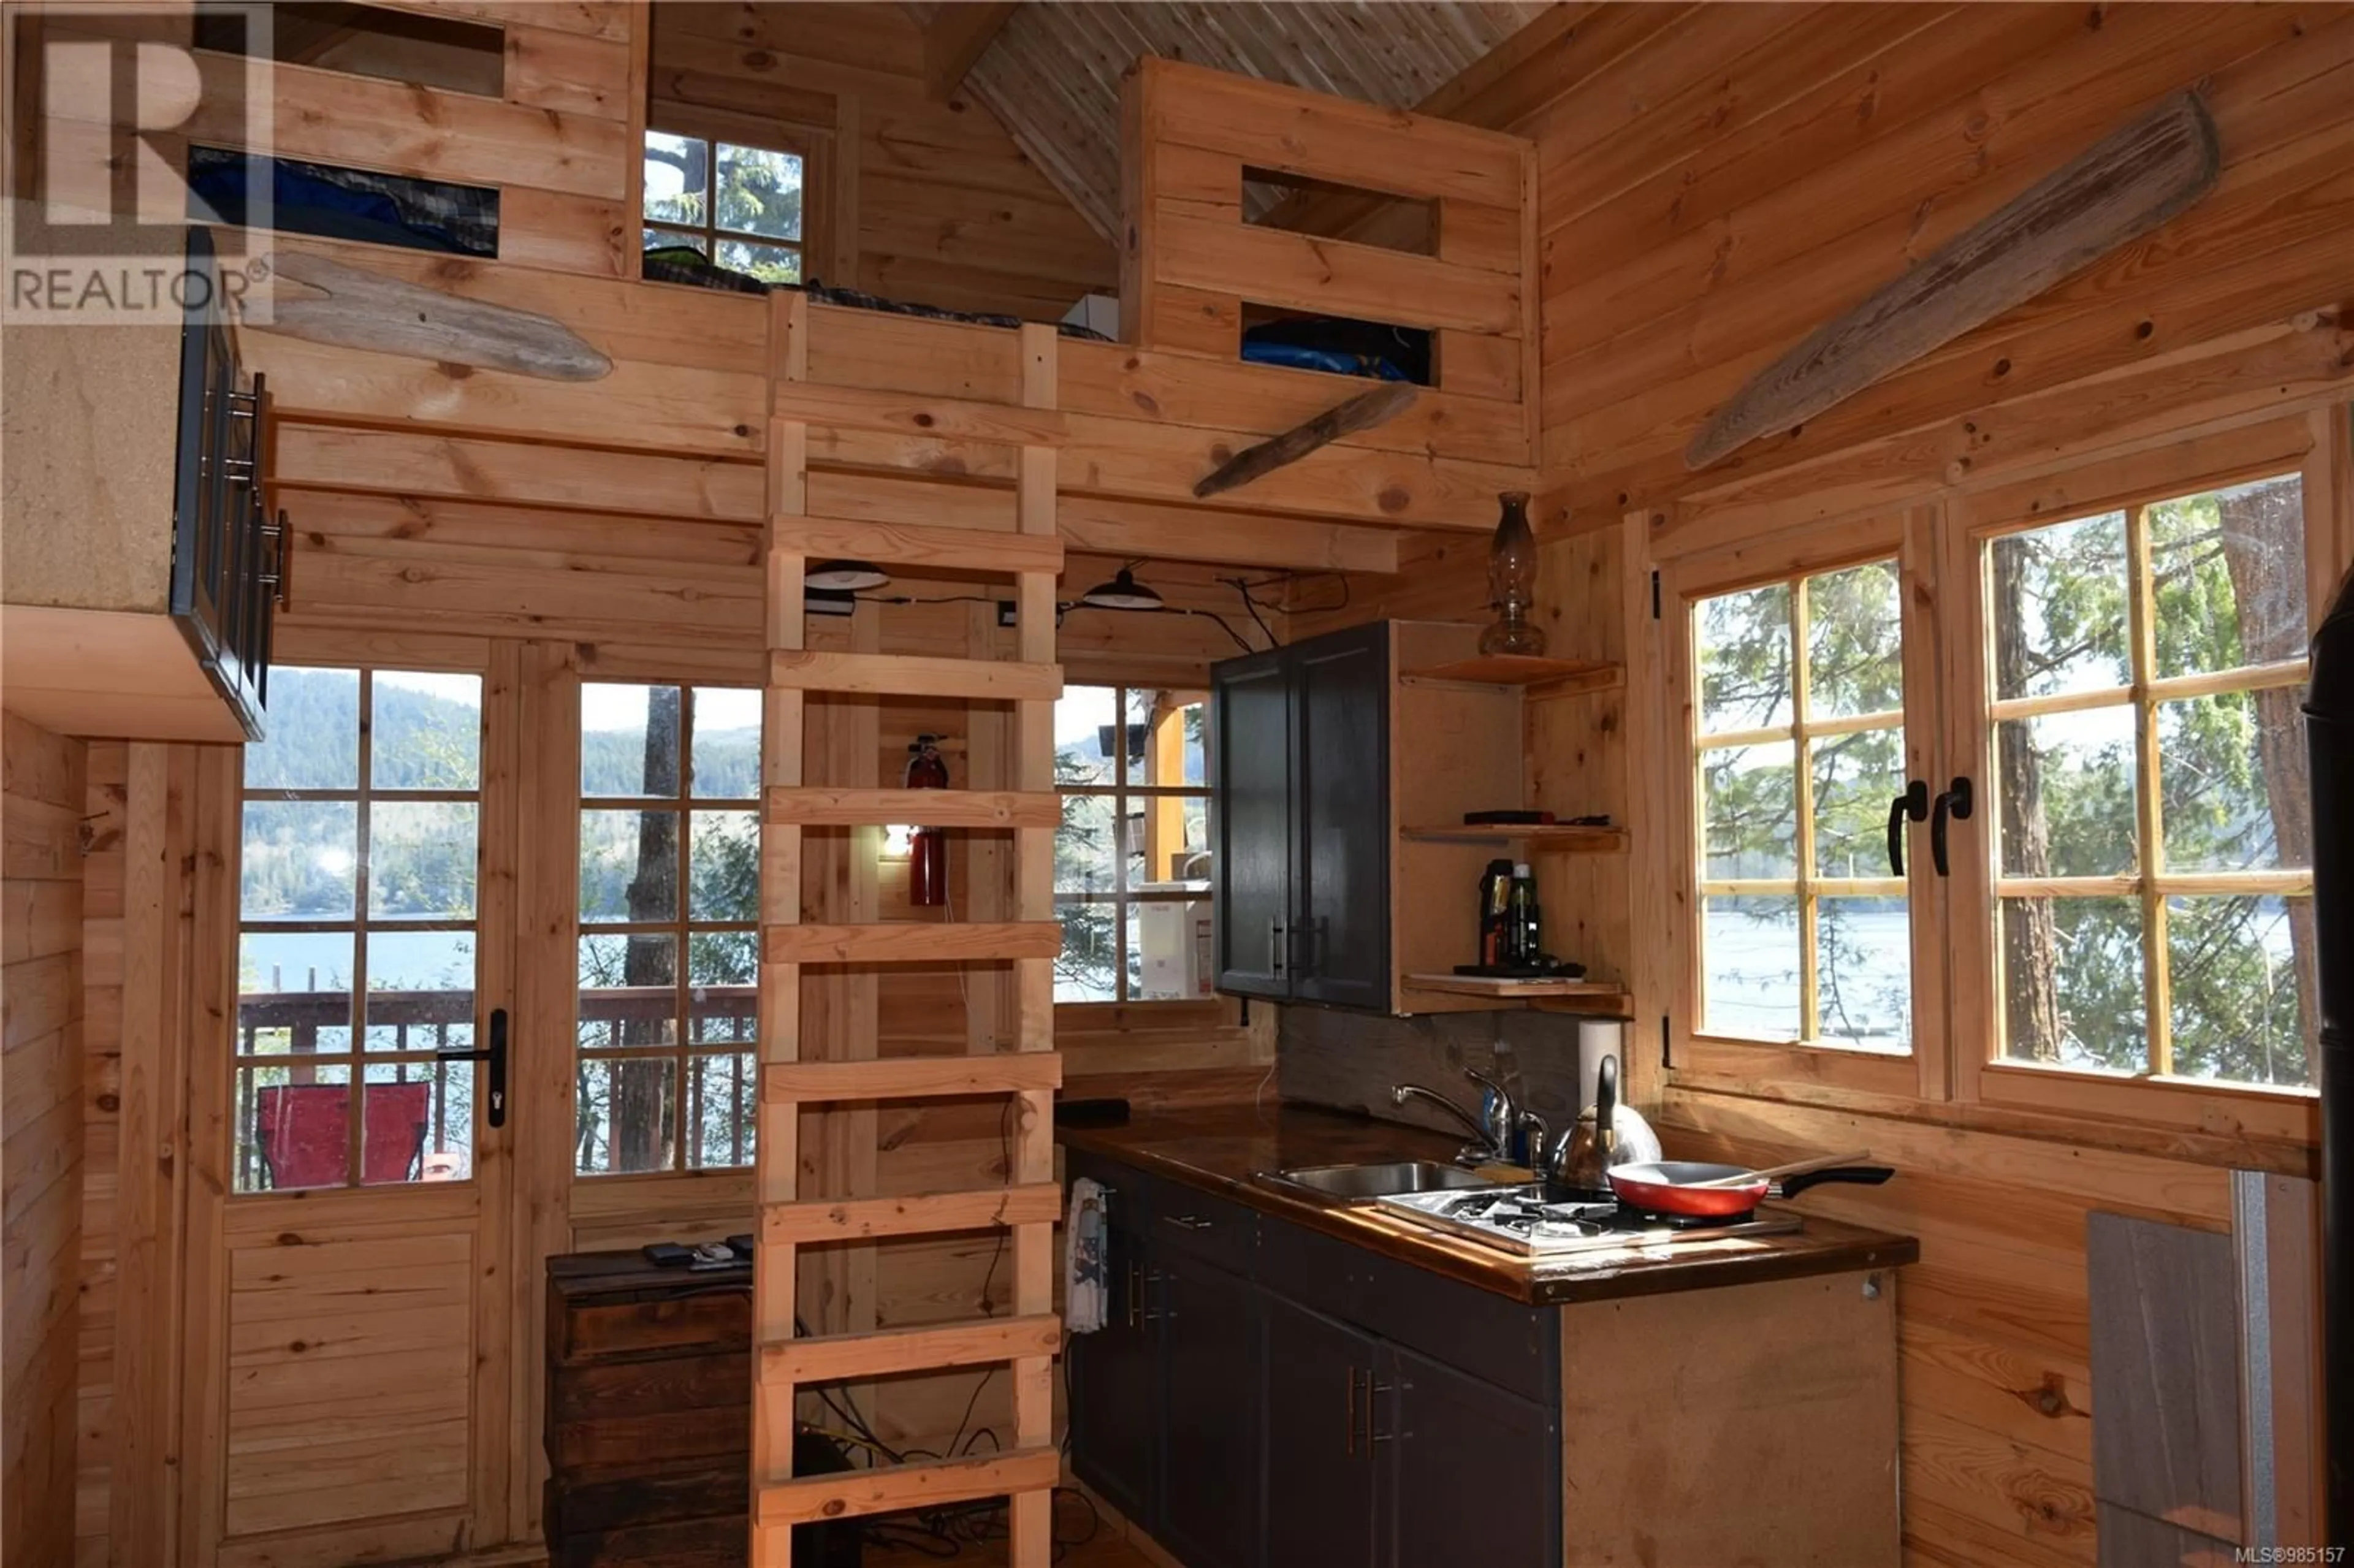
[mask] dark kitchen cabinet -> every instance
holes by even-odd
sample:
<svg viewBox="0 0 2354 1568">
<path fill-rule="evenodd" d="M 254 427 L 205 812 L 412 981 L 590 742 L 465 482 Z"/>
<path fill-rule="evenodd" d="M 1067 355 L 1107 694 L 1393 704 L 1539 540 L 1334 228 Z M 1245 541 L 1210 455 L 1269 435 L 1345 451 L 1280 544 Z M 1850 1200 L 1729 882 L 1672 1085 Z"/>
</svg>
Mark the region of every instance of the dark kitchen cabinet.
<svg viewBox="0 0 2354 1568">
<path fill-rule="evenodd" d="M 1218 990 L 1241 995 L 1386 1009 L 1391 994 L 1389 951 L 1389 624 L 1375 623 L 1222 663 L 1213 669 L 1213 809 L 1217 820 L 1214 863 Z"/>
<path fill-rule="evenodd" d="M 1558 1418 L 1551 1405 L 1524 1399 L 1401 1347 L 1385 1350 L 1373 1404 L 1374 1441 L 1383 1450 L 1393 1483 L 1386 1489 L 1383 1533 L 1390 1548 L 1382 1568 L 1411 1568 L 1458 1562 L 1496 1566 L 1559 1563 L 1562 1468 Z M 1481 1499 L 1479 1507 L 1464 1508 L 1467 1497 Z"/>
<path fill-rule="evenodd" d="M 1071 1438 L 1075 1471 L 1122 1513 L 1140 1520 L 1157 1515 L 1155 1414 L 1160 1408 L 1160 1357 L 1153 1302 L 1157 1282 L 1144 1244 L 1148 1179 L 1118 1167 L 1091 1167 L 1074 1160 L 1070 1172 L 1101 1181 L 1107 1189 L 1108 1303 L 1105 1325 L 1094 1333 L 1074 1337 L 1068 1361 Z"/>
<path fill-rule="evenodd" d="M 1172 1250 L 1158 1269 L 1159 1318 L 1165 1363 L 1164 1439 L 1161 1470 L 1161 1541 L 1189 1568 L 1243 1568 L 1258 1563 L 1260 1432 L 1249 1417 L 1262 1381 L 1259 1298 L 1247 1280 L 1210 1264 Z"/>
<path fill-rule="evenodd" d="M 1266 1560 L 1268 1564 L 1317 1563 L 1334 1568 L 1376 1568 L 1375 1468 L 1368 1420 L 1378 1343 L 1371 1336 L 1279 1298 L 1266 1301 L 1267 1360 L 1264 1416 L 1267 1493 Z"/>
<path fill-rule="evenodd" d="M 1292 934 L 1286 963 L 1293 971 L 1293 995 L 1301 1000 L 1338 1006 L 1385 1009 L 1390 1000 L 1389 644 L 1388 626 L 1378 624 L 1311 641 L 1293 650 L 1296 778 L 1294 789 Z"/>
<path fill-rule="evenodd" d="M 1281 958 L 1292 883 L 1292 667 L 1284 649 L 1220 664 L 1214 673 L 1213 726 L 1215 911 L 1218 990 L 1267 999 L 1287 997 L 1290 991 Z"/>
<path fill-rule="evenodd" d="M 1559 1310 L 1527 1307 L 1095 1155 L 1073 1153 L 1069 1171 L 1104 1182 L 1109 1193 L 1111 1313 L 1103 1330 L 1074 1337 L 1069 1350 L 1073 1470 L 1189 1568 L 1550 1568 L 1562 1561 Z"/>
</svg>

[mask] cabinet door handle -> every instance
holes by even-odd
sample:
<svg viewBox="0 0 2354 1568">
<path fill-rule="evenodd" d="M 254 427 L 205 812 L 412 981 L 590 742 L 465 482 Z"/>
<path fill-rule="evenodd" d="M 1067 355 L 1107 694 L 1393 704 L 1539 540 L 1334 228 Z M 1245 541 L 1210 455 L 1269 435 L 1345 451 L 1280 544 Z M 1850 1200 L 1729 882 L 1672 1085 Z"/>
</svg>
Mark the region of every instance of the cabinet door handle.
<svg viewBox="0 0 2354 1568">
<path fill-rule="evenodd" d="M 1345 1368 L 1346 1386 L 1346 1412 L 1344 1423 L 1344 1452 L 1350 1457 L 1354 1457 L 1357 1451 L 1358 1416 L 1357 1381 L 1359 1372 L 1352 1365 Z"/>
<path fill-rule="evenodd" d="M 1382 1393 L 1391 1392 L 1394 1385 L 1380 1383 L 1369 1371 L 1366 1375 L 1366 1396 L 1364 1402 L 1364 1425 L 1365 1441 L 1369 1453 L 1373 1444 L 1389 1441 L 1394 1434 L 1375 1431 L 1375 1398 Z"/>
<path fill-rule="evenodd" d="M 1284 978 L 1287 973 L 1287 933 L 1285 926 L 1279 918 L 1270 919 L 1269 933 L 1270 970 L 1274 978 Z"/>
<path fill-rule="evenodd" d="M 1193 1215 L 1169 1214 L 1162 1216 L 1164 1222 L 1189 1231 L 1201 1231 L 1212 1228 L 1214 1224 L 1212 1220 Z"/>
<path fill-rule="evenodd" d="M 1131 1262 L 1127 1266 L 1126 1272 L 1128 1302 L 1127 1307 L 1127 1325 L 1131 1329 L 1140 1328 L 1142 1320 L 1142 1292 L 1140 1273 L 1138 1266 Z"/>
</svg>

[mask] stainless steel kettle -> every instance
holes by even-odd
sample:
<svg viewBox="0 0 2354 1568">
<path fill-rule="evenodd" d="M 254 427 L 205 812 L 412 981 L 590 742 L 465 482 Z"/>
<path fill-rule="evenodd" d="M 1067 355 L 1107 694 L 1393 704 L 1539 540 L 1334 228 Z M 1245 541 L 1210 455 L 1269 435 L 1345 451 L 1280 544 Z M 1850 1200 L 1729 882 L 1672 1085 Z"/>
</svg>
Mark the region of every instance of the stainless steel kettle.
<svg viewBox="0 0 2354 1568">
<path fill-rule="evenodd" d="M 1538 1173 L 1552 1196 L 1585 1196 L 1603 1200 L 1611 1197 L 1606 1173 L 1612 1164 L 1653 1161 L 1662 1158 L 1657 1135 L 1632 1107 L 1618 1104 L 1618 1066 L 1617 1057 L 1605 1055 L 1598 1065 L 1596 1098 L 1538 1160 Z"/>
</svg>

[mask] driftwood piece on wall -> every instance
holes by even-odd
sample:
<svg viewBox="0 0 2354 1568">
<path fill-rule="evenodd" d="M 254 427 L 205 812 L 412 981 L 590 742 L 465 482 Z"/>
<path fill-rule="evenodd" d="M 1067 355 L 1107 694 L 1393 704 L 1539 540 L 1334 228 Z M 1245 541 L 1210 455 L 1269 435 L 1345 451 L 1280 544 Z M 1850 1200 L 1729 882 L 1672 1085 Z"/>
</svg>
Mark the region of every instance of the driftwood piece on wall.
<svg viewBox="0 0 2354 1568">
<path fill-rule="evenodd" d="M 1823 327 L 1749 382 L 1720 408 L 1687 448 L 1686 467 L 1700 470 L 1763 433 L 1796 426 L 1864 389 L 1881 378 L 2038 294 L 2085 265 L 2179 215 L 2214 185 L 2221 164 L 2215 126 L 2195 93 L 2183 92 L 2104 140 L 1843 315 Z"/>
<path fill-rule="evenodd" d="M 280 250 L 271 259 L 277 275 L 304 287 L 301 291 L 274 288 L 268 313 L 247 315 L 244 325 L 317 343 L 565 381 L 596 380 L 610 374 L 612 362 L 557 319 L 539 313 L 455 296 L 311 254 Z"/>
<path fill-rule="evenodd" d="M 1414 384 L 1392 383 L 1351 398 L 1287 431 L 1235 455 L 1193 487 L 1195 498 L 1204 498 L 1239 487 L 1291 463 L 1345 435 L 1373 428 L 1404 412 L 1415 403 L 1419 393 Z"/>
</svg>

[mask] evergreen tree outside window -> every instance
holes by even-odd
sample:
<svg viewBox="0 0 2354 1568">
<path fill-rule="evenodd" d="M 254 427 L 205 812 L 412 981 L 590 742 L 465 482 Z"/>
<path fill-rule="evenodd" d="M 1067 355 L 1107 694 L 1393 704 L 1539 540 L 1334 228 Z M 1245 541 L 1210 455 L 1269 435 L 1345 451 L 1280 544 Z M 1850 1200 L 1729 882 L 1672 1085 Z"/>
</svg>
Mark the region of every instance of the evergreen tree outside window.
<svg viewBox="0 0 2354 1568">
<path fill-rule="evenodd" d="M 1696 785 L 1701 838 L 1701 1028 L 1714 1034 L 1900 1054 L 1912 1049 L 1911 914 L 1906 883 L 1890 869 L 1882 830 L 1890 800 L 1905 789 L 1904 699 L 1897 563 L 1886 559 L 1698 599 L 1691 610 L 1699 691 Z"/>
<path fill-rule="evenodd" d="M 2306 551 L 2301 478 L 2286 473 L 2000 533 L 1979 546 L 1987 633 L 1983 700 L 1989 723 L 2000 1055 L 2007 1061 L 2081 1071 L 2293 1086 L 2312 1085 L 2317 956 L 2313 927 L 2310 784 L 2298 702 L 2308 673 Z"/>
<path fill-rule="evenodd" d="M 775 283 L 798 284 L 804 280 L 806 154 L 797 150 L 755 146 L 651 129 L 645 132 L 642 249 L 687 245 L 722 267 Z"/>
<path fill-rule="evenodd" d="M 731 688 L 586 683 L 581 687 L 578 982 L 574 1144 L 577 1173 L 604 1175 L 749 1165 L 754 1156 L 759 892 L 758 831 L 759 692 Z"/>
<path fill-rule="evenodd" d="M 1055 906 L 1064 938 L 1055 970 L 1057 1002 L 1116 1002 L 1206 999 L 1209 995 L 1210 878 L 1204 694 L 1139 687 L 1068 685 L 1055 710 L 1055 776 L 1065 806 L 1055 853 Z"/>
<path fill-rule="evenodd" d="M 272 670 L 268 738 L 245 747 L 239 881 L 238 1010 L 234 1045 L 232 1188 L 239 1192 L 468 1179 L 474 1148 L 474 1063 L 437 1061 L 436 1051 L 475 1047 L 483 688 L 479 674 L 284 667 Z"/>
</svg>

